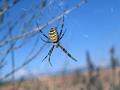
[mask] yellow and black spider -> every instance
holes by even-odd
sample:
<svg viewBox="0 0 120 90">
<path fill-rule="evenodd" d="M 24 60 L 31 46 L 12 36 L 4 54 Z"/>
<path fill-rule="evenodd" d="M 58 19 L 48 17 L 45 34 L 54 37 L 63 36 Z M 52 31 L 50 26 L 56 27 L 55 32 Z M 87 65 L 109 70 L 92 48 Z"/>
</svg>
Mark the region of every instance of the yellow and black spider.
<svg viewBox="0 0 120 90">
<path fill-rule="evenodd" d="M 40 30 L 40 33 L 44 35 L 43 36 L 47 38 L 49 40 L 47 41 L 46 41 L 40 37 L 43 42 L 48 43 L 53 43 L 53 44 L 47 55 L 46 55 L 42 61 L 43 62 L 47 57 L 49 54 L 49 62 L 52 67 L 51 61 L 50 63 L 50 58 L 53 50 L 56 45 L 56 48 L 59 46 L 72 60 L 77 61 L 74 57 L 71 56 L 71 54 L 69 54 L 65 48 L 61 45 L 59 41 L 61 40 L 65 33 L 66 32 L 66 28 L 64 32 L 64 33 L 62 33 L 64 25 L 64 15 L 63 17 L 63 23 L 62 24 L 60 33 L 58 34 L 57 30 L 57 26 L 56 28 L 51 28 L 49 32 L 49 37 L 42 32 L 42 30 Z M 37 25 L 38 27 L 38 24 Z"/>
</svg>

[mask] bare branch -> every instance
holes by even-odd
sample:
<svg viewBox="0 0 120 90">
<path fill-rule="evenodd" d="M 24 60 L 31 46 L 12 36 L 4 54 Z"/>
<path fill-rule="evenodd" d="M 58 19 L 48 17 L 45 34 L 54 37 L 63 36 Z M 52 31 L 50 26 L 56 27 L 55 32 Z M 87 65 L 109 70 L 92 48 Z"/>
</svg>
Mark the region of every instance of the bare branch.
<svg viewBox="0 0 120 90">
<path fill-rule="evenodd" d="M 12 49 L 14 46 L 15 45 L 14 42 L 12 42 L 10 43 L 11 53 L 11 62 L 12 70 L 14 70 L 15 66 L 15 54 L 13 50 Z M 7 18 L 8 26 L 7 24 L 9 31 L 9 35 L 11 39 L 12 37 L 12 28 L 11 30 L 9 23 L 10 25 L 9 21 L 10 22 L 9 16 L 9 12 L 7 12 Z M 12 76 L 13 84 L 13 88 L 15 86 L 14 79 L 15 81 L 15 76 L 13 72 Z"/>
<path fill-rule="evenodd" d="M 27 44 L 31 39 L 31 38 L 37 34 L 38 33 L 33 33 L 32 35 L 31 33 L 31 37 L 30 35 L 27 40 L 25 40 L 19 45 L 11 49 L 11 50 L 15 50 L 20 48 Z M 8 48 L 7 50 L 1 51 L 0 54 L 4 54 L 8 52 L 9 50 Z"/>
<path fill-rule="evenodd" d="M 5 8 L 4 9 L 0 11 L 0 16 L 4 14 L 7 10 L 16 4 L 19 0 L 16 0 L 14 1 Z"/>
</svg>

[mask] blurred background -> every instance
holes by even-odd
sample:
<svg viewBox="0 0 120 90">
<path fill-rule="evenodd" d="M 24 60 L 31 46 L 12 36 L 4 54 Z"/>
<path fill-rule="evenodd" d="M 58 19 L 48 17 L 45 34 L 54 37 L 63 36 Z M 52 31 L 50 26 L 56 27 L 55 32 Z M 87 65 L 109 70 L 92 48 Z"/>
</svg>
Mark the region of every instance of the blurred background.
<svg viewBox="0 0 120 90">
<path fill-rule="evenodd" d="M 0 90 L 120 90 L 120 41 L 119 43 L 120 35 L 120 5 L 119 7 L 120 1 L 118 0 L 59 0 L 0 0 Z M 59 47 L 54 49 L 51 56 L 52 67 L 48 61 L 48 57 L 42 62 L 43 59 L 48 53 L 53 44 L 51 43 L 46 43 L 41 40 L 41 37 L 46 40 L 47 40 L 38 30 L 42 30 L 48 37 L 50 28 L 56 28 L 59 34 L 63 22 L 64 24 L 63 31 L 67 30 L 64 36 L 60 41 L 60 44 L 75 58 L 78 60 L 75 62 L 64 53 Z M 64 15 L 64 23 L 63 17 Z"/>
</svg>

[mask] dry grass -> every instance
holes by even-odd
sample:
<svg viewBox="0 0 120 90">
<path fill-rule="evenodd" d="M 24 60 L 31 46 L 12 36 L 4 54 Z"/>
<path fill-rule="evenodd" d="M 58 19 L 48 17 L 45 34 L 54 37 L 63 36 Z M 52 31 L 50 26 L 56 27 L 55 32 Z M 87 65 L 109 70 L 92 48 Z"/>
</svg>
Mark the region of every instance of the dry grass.
<svg viewBox="0 0 120 90">
<path fill-rule="evenodd" d="M 5 84 L 7 85 L 2 85 L 0 86 L 0 90 L 112 90 L 111 87 L 113 79 L 112 76 L 112 69 L 108 69 L 110 70 L 105 70 L 95 71 L 93 72 L 91 77 L 90 78 L 88 72 L 85 72 L 81 74 L 82 73 L 76 72 L 66 75 L 52 76 L 45 76 L 40 77 L 30 80 L 25 80 L 21 82 L 16 82 L 14 87 L 13 88 L 13 83 Z M 119 90 L 118 88 L 120 88 L 119 83 L 120 85 L 120 78 L 119 80 L 120 72 L 120 68 L 116 68 L 115 81 L 114 86 L 116 87 L 113 87 L 118 89 L 113 89 L 115 90 Z"/>
</svg>

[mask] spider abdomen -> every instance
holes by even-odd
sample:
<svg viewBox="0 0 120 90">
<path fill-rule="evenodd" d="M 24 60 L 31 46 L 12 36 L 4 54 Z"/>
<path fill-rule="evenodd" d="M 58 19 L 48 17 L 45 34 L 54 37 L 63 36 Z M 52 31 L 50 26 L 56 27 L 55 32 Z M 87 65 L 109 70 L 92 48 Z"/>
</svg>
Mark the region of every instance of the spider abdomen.
<svg viewBox="0 0 120 90">
<path fill-rule="evenodd" d="M 49 39 L 52 41 L 50 42 L 54 42 L 53 43 L 58 41 L 58 34 L 56 30 L 52 28 L 51 30 L 50 28 L 49 35 Z"/>
</svg>

